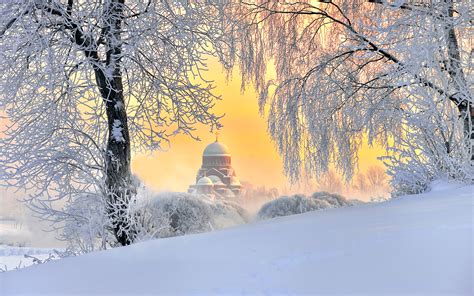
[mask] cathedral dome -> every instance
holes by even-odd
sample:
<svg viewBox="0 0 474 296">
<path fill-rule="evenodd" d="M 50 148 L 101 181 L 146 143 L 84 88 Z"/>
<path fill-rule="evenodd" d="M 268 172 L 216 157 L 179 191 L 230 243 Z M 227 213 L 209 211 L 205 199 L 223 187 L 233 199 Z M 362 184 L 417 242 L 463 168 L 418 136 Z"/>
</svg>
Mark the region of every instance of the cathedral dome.
<svg viewBox="0 0 474 296">
<path fill-rule="evenodd" d="M 230 153 L 227 147 L 223 144 L 217 141 L 216 142 L 209 144 L 205 149 L 203 153 L 203 156 L 217 156 L 230 155 Z"/>
</svg>

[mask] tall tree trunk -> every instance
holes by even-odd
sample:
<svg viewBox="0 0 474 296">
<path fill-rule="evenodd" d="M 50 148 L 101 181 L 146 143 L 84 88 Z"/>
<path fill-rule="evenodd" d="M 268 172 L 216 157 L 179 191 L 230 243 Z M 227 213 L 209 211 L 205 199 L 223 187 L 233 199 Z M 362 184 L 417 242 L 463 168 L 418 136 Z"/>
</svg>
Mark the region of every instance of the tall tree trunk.
<svg viewBox="0 0 474 296">
<path fill-rule="evenodd" d="M 446 6 L 446 10 L 444 14 L 446 24 L 446 38 L 448 54 L 448 60 L 447 69 L 451 79 L 451 83 L 455 91 L 455 93 L 449 98 L 457 104 L 461 119 L 463 120 L 464 134 L 467 147 L 470 154 L 470 160 L 474 163 L 474 111 L 472 97 L 461 63 L 461 58 L 458 41 L 454 26 L 454 5 L 453 0 L 445 0 Z"/>
<path fill-rule="evenodd" d="M 128 128 L 126 112 L 124 106 L 123 89 L 121 79 L 121 75 L 113 78 L 113 83 L 109 88 L 110 94 L 109 99 L 106 103 L 106 108 L 108 123 L 109 134 L 106 155 L 106 186 L 108 190 L 109 214 L 113 224 L 114 232 L 118 242 L 123 245 L 129 245 L 132 241 L 131 236 L 134 231 L 131 227 L 130 218 L 128 211 L 130 200 L 135 192 L 131 180 L 131 172 L 130 165 L 131 161 L 130 144 L 130 138 Z"/>
<path fill-rule="evenodd" d="M 108 124 L 108 135 L 107 148 L 105 154 L 106 177 L 105 182 L 107 193 L 107 210 L 113 226 L 114 233 L 118 242 L 122 245 L 129 245 L 132 241 L 131 236 L 134 230 L 130 228 L 128 211 L 130 200 L 135 193 L 135 188 L 133 187 L 131 175 L 131 156 L 130 139 L 123 93 L 122 77 L 119 69 L 112 78 L 106 76 L 102 71 L 96 70 L 95 72 L 96 80 L 105 104 Z"/>
<path fill-rule="evenodd" d="M 458 104 L 458 110 L 460 114 L 460 117 L 463 121 L 464 136 L 467 147 L 469 152 L 471 163 L 474 167 L 474 112 L 473 103 L 466 99 L 462 100 L 460 99 L 456 99 L 456 104 Z"/>
<path fill-rule="evenodd" d="M 121 67 L 121 27 L 123 19 L 123 0 L 111 0 L 104 3 L 104 14 L 108 16 L 105 22 L 105 28 L 103 35 L 107 47 L 105 67 L 108 71 L 104 73 L 103 69 L 95 68 L 96 80 L 105 104 L 108 124 L 108 137 L 107 148 L 105 157 L 106 171 L 105 183 L 107 191 L 107 210 L 112 223 L 114 234 L 118 242 L 123 246 L 132 243 L 134 232 L 129 211 L 130 202 L 135 192 L 131 176 L 131 157 L 130 138 L 124 99 Z"/>
<path fill-rule="evenodd" d="M 75 1 L 68 1 L 67 11 L 66 15 L 60 11 L 47 7 L 47 11 L 54 15 L 59 15 L 66 18 L 65 27 L 72 31 L 72 36 L 76 44 L 83 48 L 85 56 L 89 59 L 95 74 L 96 83 L 105 104 L 108 126 L 108 136 L 107 149 L 105 155 L 105 164 L 106 168 L 105 185 L 107 192 L 107 210 L 112 223 L 114 234 L 118 242 L 123 245 L 131 244 L 134 235 L 134 231 L 128 210 L 132 198 L 136 191 L 132 182 L 130 166 L 131 162 L 130 139 L 123 93 L 123 86 L 121 69 L 122 49 L 121 31 L 124 18 L 124 0 L 108 0 L 103 2 L 103 12 L 104 20 L 100 38 L 96 41 L 85 34 L 82 28 L 71 19 L 71 12 Z M 103 44 L 106 46 L 106 61 L 101 60 L 98 53 L 98 47 Z"/>
<path fill-rule="evenodd" d="M 470 153 L 471 165 L 474 165 L 474 111 L 473 104 L 471 103 L 467 103 L 467 106 L 461 110 L 461 115 L 464 119 L 464 128 L 465 136 L 467 143 L 468 146 L 469 144 Z"/>
</svg>

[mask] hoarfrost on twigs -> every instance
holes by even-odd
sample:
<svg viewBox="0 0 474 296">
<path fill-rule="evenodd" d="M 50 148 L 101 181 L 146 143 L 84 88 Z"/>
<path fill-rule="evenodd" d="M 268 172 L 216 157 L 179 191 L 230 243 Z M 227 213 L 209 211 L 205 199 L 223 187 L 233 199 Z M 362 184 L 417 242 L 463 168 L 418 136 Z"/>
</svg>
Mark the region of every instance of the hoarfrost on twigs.
<svg viewBox="0 0 474 296">
<path fill-rule="evenodd" d="M 113 245 L 115 239 L 126 245 L 133 231 L 127 209 L 132 201 L 135 190 L 131 173 L 131 151 L 148 151 L 167 147 L 171 135 L 184 134 L 196 139 L 195 124 L 203 124 L 212 129 L 218 128 L 220 116 L 213 113 L 211 108 L 219 98 L 212 92 L 213 86 L 205 77 L 208 56 L 214 56 L 224 63 L 228 57 L 223 52 L 223 8 L 227 1 L 124 1 L 115 0 L 101 1 L 33 1 L 13 0 L 0 2 L 0 103 L 2 120 L 9 122 L 0 132 L 0 180 L 8 185 L 27 190 L 29 196 L 25 198 L 30 206 L 43 218 L 51 221 L 54 227 L 76 224 L 82 227 L 78 234 L 86 234 L 89 228 L 90 237 L 76 237 L 73 232 L 63 233 L 63 238 L 77 243 L 76 247 L 86 251 L 106 244 Z M 71 210 L 78 199 L 93 207 L 76 212 Z M 97 210 L 104 209 L 109 221 L 97 218 Z M 99 223 L 98 227 L 83 228 L 85 221 Z M 115 232 L 114 236 L 107 236 L 103 230 Z"/>
</svg>

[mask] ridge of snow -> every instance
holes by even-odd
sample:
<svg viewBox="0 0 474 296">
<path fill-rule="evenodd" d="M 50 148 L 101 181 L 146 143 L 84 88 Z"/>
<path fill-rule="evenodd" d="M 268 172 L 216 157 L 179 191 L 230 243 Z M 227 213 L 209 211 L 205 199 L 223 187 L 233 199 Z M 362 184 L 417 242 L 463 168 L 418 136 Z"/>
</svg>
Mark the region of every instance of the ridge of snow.
<svg viewBox="0 0 474 296">
<path fill-rule="evenodd" d="M 142 294 L 245 295 L 358 294 L 367 295 L 440 294 L 473 295 L 473 201 L 474 185 L 436 190 L 428 193 L 398 198 L 388 202 L 325 210 L 267 220 L 209 233 L 149 241 L 128 246 L 66 259 L 0 274 L 0 295 L 22 294 L 138 295 Z"/>
</svg>

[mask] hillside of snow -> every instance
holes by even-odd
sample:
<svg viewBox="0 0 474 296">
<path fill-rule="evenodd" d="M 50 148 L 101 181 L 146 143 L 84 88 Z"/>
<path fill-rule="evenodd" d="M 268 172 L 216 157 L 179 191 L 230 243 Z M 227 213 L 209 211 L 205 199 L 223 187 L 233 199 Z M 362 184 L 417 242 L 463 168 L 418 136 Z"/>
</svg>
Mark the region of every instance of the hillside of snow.
<svg viewBox="0 0 474 296">
<path fill-rule="evenodd" d="M 439 186 L 428 193 L 404 197 L 383 203 L 319 211 L 257 222 L 216 232 L 150 241 L 129 246 L 56 261 L 0 274 L 0 294 L 49 294 L 116 295 L 165 294 L 169 295 L 190 294 L 209 295 L 262 294 L 266 295 L 339 294 L 379 295 L 384 294 L 450 294 L 473 295 L 473 204 L 474 186 Z"/>
</svg>

